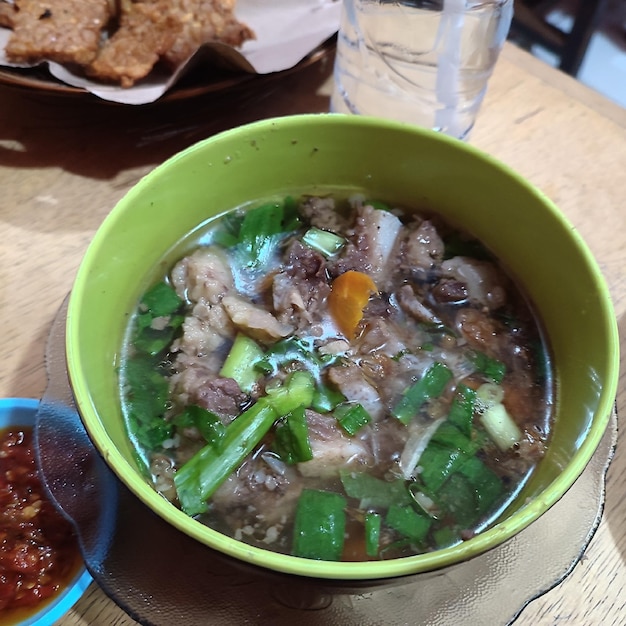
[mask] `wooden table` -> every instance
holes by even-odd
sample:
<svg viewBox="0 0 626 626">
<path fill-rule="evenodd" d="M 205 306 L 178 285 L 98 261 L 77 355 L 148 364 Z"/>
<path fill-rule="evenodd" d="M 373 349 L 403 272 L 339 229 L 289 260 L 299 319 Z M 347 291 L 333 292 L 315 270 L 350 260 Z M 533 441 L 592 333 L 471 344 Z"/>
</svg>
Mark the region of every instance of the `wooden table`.
<svg viewBox="0 0 626 626">
<path fill-rule="evenodd" d="M 280 79 L 262 82 L 249 87 L 188 102 L 136 108 L 114 106 L 81 98 L 58 98 L 0 88 L 0 325 L 3 329 L 3 358 L 0 364 L 0 397 L 42 397 L 46 384 L 44 357 L 46 339 L 52 320 L 71 286 L 79 261 L 96 229 L 117 200 L 149 170 L 177 151 L 220 130 L 253 120 L 276 115 L 327 110 L 330 59 Z M 507 43 L 493 78 L 471 142 L 512 166 L 549 195 L 560 206 L 588 242 L 608 281 L 621 331 L 626 332 L 626 111 Z M 559 624 L 592 625 L 624 624 L 626 617 L 626 452 L 619 446 L 609 471 L 606 505 L 602 522 L 582 561 L 564 582 L 527 606 L 515 625 Z M 60 623 L 64 626 L 89 625 L 125 626 L 135 624 L 94 585 Z M 618 397 L 618 411 L 626 412 L 626 386 L 622 380 Z"/>
</svg>

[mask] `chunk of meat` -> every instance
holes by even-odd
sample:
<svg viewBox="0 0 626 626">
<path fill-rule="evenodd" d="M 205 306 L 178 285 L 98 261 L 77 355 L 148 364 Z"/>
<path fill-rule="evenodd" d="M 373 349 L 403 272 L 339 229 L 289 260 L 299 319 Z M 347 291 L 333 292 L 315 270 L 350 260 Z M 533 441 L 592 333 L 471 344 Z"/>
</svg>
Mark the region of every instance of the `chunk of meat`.
<svg viewBox="0 0 626 626">
<path fill-rule="evenodd" d="M 218 248 L 210 246 L 200 248 L 190 255 L 184 258 L 175 265 L 171 273 L 171 281 L 179 297 L 194 303 L 203 301 L 212 304 L 216 304 L 220 302 L 223 296 L 233 289 L 233 276 L 227 260 L 223 252 Z"/>
<path fill-rule="evenodd" d="M 314 477 L 327 478 L 339 473 L 339 470 L 356 466 L 367 466 L 373 464 L 373 456 L 365 442 L 357 437 L 349 437 L 342 431 L 334 417 L 327 415 L 321 415 L 313 410 L 307 409 L 306 416 L 310 443 L 313 455 L 313 459 L 298 464 L 298 470 L 304 477 Z"/>
<path fill-rule="evenodd" d="M 212 319 L 205 319 L 192 315 L 187 317 L 183 323 L 183 334 L 172 346 L 172 352 L 182 352 L 188 356 L 203 357 L 220 349 L 226 341 L 234 336 L 234 330 L 227 317 L 225 321 L 229 324 L 222 324 L 222 317 L 219 313 L 224 311 L 222 307 L 210 307 L 209 311 L 213 313 Z M 219 317 L 219 323 L 214 322 Z"/>
<path fill-rule="evenodd" d="M 16 0 L 15 5 L 17 9 L 11 16 L 13 30 L 5 50 L 8 59 L 14 62 L 35 62 L 43 59 L 64 63 L 88 64 L 95 58 L 100 44 L 101 33 L 111 16 L 108 0 Z"/>
<path fill-rule="evenodd" d="M 466 285 L 468 298 L 471 303 L 478 304 L 494 310 L 506 304 L 506 292 L 504 284 L 505 279 L 502 273 L 492 263 L 467 257 L 455 257 L 444 261 L 441 265 L 441 272 L 443 277 L 451 278 Z"/>
<path fill-rule="evenodd" d="M 271 458 L 269 464 L 265 459 L 273 453 L 265 452 L 248 457 L 239 469 L 231 474 L 212 496 L 212 506 L 224 515 L 233 514 L 233 521 L 236 527 L 250 526 L 256 529 L 257 536 L 265 537 L 268 527 L 277 524 L 282 525 L 283 521 L 292 517 L 298 499 L 303 487 L 303 481 L 294 467 L 288 466 L 276 459 Z"/>
<path fill-rule="evenodd" d="M 268 343 L 287 336 L 293 332 L 293 327 L 278 320 L 268 311 L 260 306 L 257 306 L 241 297 L 234 295 L 229 295 L 222 298 L 222 303 L 225 309 L 235 326 L 244 330 L 247 334 L 261 342 Z"/>
<path fill-rule="evenodd" d="M 297 327 L 301 327 L 312 322 L 316 314 L 324 309 L 325 302 L 330 289 L 326 279 L 325 260 L 322 255 L 296 240 L 289 247 L 287 251 L 284 270 L 274 275 L 272 285 L 273 307 L 280 321 Z"/>
<path fill-rule="evenodd" d="M 343 273 L 350 270 L 355 270 L 368 274 L 378 286 L 384 286 L 386 278 L 394 270 L 393 263 L 389 263 L 396 240 L 402 228 L 402 224 L 398 217 L 385 210 L 378 210 L 367 204 L 358 208 L 353 234 L 336 264 L 336 273 Z"/>
<path fill-rule="evenodd" d="M 417 228 L 413 228 L 407 229 L 407 236 L 403 243 L 400 261 L 401 267 L 419 275 L 423 275 L 424 278 L 437 266 L 442 262 L 445 246 L 437 230 L 431 221 L 426 220 L 421 222 Z"/>
<path fill-rule="evenodd" d="M 337 233 L 342 232 L 346 229 L 347 225 L 346 219 L 342 215 L 336 211 L 336 206 L 335 199 L 331 197 L 309 197 L 301 203 L 299 209 L 301 214 L 313 227 Z"/>
<path fill-rule="evenodd" d="M 172 383 L 175 388 L 175 397 L 187 404 L 191 404 L 203 407 L 215 413 L 226 422 L 230 421 L 240 413 L 241 406 L 247 399 L 246 394 L 242 392 L 235 380 L 230 378 L 217 377 L 211 372 L 201 367 L 193 366 L 187 368 L 179 374 L 172 377 Z"/>
<path fill-rule="evenodd" d="M 408 313 L 417 320 L 429 324 L 442 324 L 441 319 L 431 310 L 420 301 L 416 295 L 411 285 L 407 284 L 402 286 L 398 293 L 398 299 L 401 307 Z"/>
<path fill-rule="evenodd" d="M 355 364 L 350 362 L 340 366 L 328 368 L 328 374 L 329 380 L 336 385 L 344 396 L 350 401 L 361 404 L 370 415 L 373 421 L 377 421 L 383 417 L 385 409 L 378 392 L 374 386 L 367 380 L 361 368 Z"/>
</svg>

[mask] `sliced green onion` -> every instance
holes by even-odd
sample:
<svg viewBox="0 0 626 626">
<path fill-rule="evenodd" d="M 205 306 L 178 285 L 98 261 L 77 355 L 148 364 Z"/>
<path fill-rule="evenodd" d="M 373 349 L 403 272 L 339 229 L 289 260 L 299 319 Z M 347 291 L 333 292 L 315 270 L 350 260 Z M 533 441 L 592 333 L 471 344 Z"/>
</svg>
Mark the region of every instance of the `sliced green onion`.
<svg viewBox="0 0 626 626">
<path fill-rule="evenodd" d="M 292 464 L 309 461 L 313 458 L 313 455 L 309 439 L 305 408 L 301 406 L 295 409 L 286 415 L 283 422 L 276 427 L 275 435 L 276 437 L 274 445 L 276 451 L 284 462 Z"/>
<path fill-rule="evenodd" d="M 148 449 L 153 450 L 161 446 L 162 442 L 171 437 L 173 433 L 173 425 L 169 422 L 165 421 L 164 417 L 169 397 L 169 385 L 167 380 L 156 368 L 155 360 L 143 355 L 138 355 L 126 362 L 123 372 L 125 384 L 128 388 L 125 407 L 131 433 L 141 445 Z"/>
<path fill-rule="evenodd" d="M 302 242 L 311 248 L 321 253 L 326 257 L 331 257 L 339 251 L 345 245 L 345 239 L 331 232 L 320 229 L 312 226 L 302 237 Z"/>
<path fill-rule="evenodd" d="M 450 409 L 447 420 L 453 424 L 466 436 L 470 437 L 475 406 L 476 392 L 472 389 L 462 384 L 458 384 Z"/>
<path fill-rule="evenodd" d="M 319 560 L 340 561 L 343 549 L 346 518 L 345 514 L 346 500 L 339 493 L 308 489 L 304 489 L 301 494 L 297 505 L 294 523 L 293 555 L 300 557 Z"/>
<path fill-rule="evenodd" d="M 294 372 L 285 381 L 283 385 L 268 391 L 268 395 L 259 399 L 255 404 L 240 415 L 227 426 L 221 452 L 217 452 L 210 443 L 199 451 L 176 472 L 174 479 L 181 507 L 188 515 L 195 515 L 207 511 L 207 501 L 222 483 L 243 461 L 270 429 L 276 419 L 301 406 L 308 407 L 313 398 L 314 384 L 313 379 L 308 373 Z"/>
<path fill-rule="evenodd" d="M 432 524 L 432 520 L 426 516 L 418 514 L 411 506 L 404 506 L 392 505 L 389 509 L 386 516 L 386 524 L 397 531 L 402 535 L 418 543 L 424 540 Z"/>
<path fill-rule="evenodd" d="M 237 383 L 242 391 L 250 394 L 261 374 L 256 370 L 255 365 L 264 357 L 264 353 L 262 349 L 253 339 L 242 333 L 238 333 L 222 367 L 220 372 L 220 376 L 234 379 Z"/>
<path fill-rule="evenodd" d="M 476 509 L 479 517 L 490 511 L 504 492 L 504 487 L 501 479 L 481 461 L 476 457 L 472 457 L 460 468 L 459 473 L 463 475 L 470 483 L 474 491 L 476 499 Z"/>
<path fill-rule="evenodd" d="M 360 501 L 359 507 L 363 509 L 372 508 L 388 508 L 393 504 L 406 505 L 411 503 L 411 498 L 405 481 L 399 479 L 388 481 L 378 479 L 365 472 L 354 472 L 347 470 L 340 470 L 341 482 L 347 495 Z"/>
<path fill-rule="evenodd" d="M 484 411 L 480 416 L 480 420 L 488 434 L 501 451 L 506 451 L 513 445 L 521 440 L 522 436 L 521 431 L 506 409 L 503 404 L 495 404 Z"/>
<path fill-rule="evenodd" d="M 506 373 L 506 367 L 504 363 L 481 352 L 477 351 L 471 355 L 471 360 L 479 372 L 496 383 L 501 383 Z"/>
<path fill-rule="evenodd" d="M 378 557 L 382 519 L 381 515 L 369 511 L 365 516 L 365 541 L 366 553 L 369 557 L 374 558 Z"/>
<path fill-rule="evenodd" d="M 481 410 L 488 408 L 496 404 L 501 404 L 504 397 L 504 389 L 499 385 L 495 383 L 485 383 L 480 386 L 476 392 L 476 399 Z"/>
<path fill-rule="evenodd" d="M 267 433 L 278 416 L 265 397 L 235 419 L 227 427 L 220 453 L 210 443 L 200 450 L 175 473 L 174 480 L 181 508 L 186 513 L 191 516 L 205 512 L 208 508 L 207 501 L 228 476 L 234 471 Z"/>
<path fill-rule="evenodd" d="M 408 424 L 411 420 L 418 412 L 423 404 L 429 399 L 440 396 L 449 381 L 452 377 L 452 373 L 446 366 L 439 362 L 435 362 L 425 373 L 422 378 L 415 383 L 410 387 L 396 405 L 392 408 L 392 415 L 398 419 L 404 424 Z"/>
<path fill-rule="evenodd" d="M 448 518 L 453 520 L 458 527 L 463 528 L 470 528 L 478 521 L 478 515 L 475 491 L 472 485 L 466 477 L 459 472 L 451 475 L 437 493 L 437 499 L 438 503 Z"/>
<path fill-rule="evenodd" d="M 364 426 L 371 422 L 371 416 L 362 405 L 358 404 L 343 404 L 338 406 L 335 410 L 334 414 L 338 423 L 348 435 L 353 436 Z"/>
<path fill-rule="evenodd" d="M 315 384 L 312 376 L 308 372 L 298 371 L 292 373 L 281 386 L 266 389 L 268 400 L 277 413 L 281 416 L 285 415 L 297 408 L 301 406 L 307 408 L 311 406 L 315 389 Z"/>
<path fill-rule="evenodd" d="M 457 428 L 449 422 L 443 422 L 433 436 L 420 457 L 418 465 L 422 470 L 417 475 L 430 494 L 435 494 L 448 478 L 452 474 L 458 470 L 467 460 L 477 452 L 480 446 L 480 441 L 468 438 Z"/>
<path fill-rule="evenodd" d="M 317 385 L 312 402 L 312 408 L 316 411 L 323 414 L 330 412 L 336 408 L 340 404 L 346 400 L 345 396 L 339 391 L 330 387 L 330 386 L 321 383 Z"/>
</svg>

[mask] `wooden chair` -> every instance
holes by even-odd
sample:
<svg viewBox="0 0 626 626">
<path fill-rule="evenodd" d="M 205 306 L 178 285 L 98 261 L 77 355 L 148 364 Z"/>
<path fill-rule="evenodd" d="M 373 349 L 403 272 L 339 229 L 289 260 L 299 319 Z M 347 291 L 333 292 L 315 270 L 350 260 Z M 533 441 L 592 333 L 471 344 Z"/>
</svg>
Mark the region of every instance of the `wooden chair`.
<svg viewBox="0 0 626 626">
<path fill-rule="evenodd" d="M 511 28 L 510 38 L 518 43 L 527 47 L 537 44 L 556 54 L 559 60 L 558 68 L 571 75 L 576 76 L 583 60 L 591 37 L 608 0 L 576 0 L 576 5 L 573 26 L 568 33 L 546 22 L 545 16 L 554 2 L 549 0 L 515 0 L 513 22 Z"/>
</svg>

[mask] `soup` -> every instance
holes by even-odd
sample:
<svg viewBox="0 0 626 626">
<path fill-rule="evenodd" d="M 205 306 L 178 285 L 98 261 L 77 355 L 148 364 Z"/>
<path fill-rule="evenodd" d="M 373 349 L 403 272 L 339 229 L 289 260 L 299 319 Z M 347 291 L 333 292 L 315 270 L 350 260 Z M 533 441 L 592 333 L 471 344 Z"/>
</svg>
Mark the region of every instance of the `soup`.
<svg viewBox="0 0 626 626">
<path fill-rule="evenodd" d="M 155 488 L 167 499 L 210 527 L 250 544 L 306 558 L 328 560 L 364 560 L 402 557 L 450 546 L 483 530 L 510 503 L 543 455 L 549 434 L 554 391 L 549 354 L 538 320 L 514 281 L 481 244 L 432 213 L 392 207 L 355 195 L 348 198 L 318 197 L 287 198 L 228 213 L 209 222 L 182 244 L 167 272 L 146 290 L 129 325 L 120 372 L 121 397 L 129 434 Z"/>
</svg>

